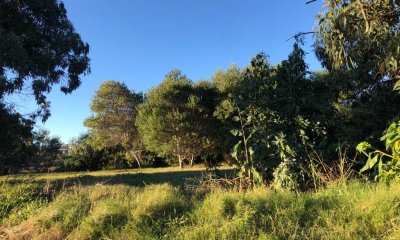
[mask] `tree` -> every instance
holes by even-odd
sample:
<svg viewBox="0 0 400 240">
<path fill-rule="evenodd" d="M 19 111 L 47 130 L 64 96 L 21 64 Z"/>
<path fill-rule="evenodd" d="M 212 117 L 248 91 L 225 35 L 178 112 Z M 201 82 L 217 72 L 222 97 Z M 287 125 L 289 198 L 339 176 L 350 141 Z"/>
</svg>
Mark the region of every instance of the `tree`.
<svg viewBox="0 0 400 240">
<path fill-rule="evenodd" d="M 219 91 L 223 96 L 231 94 L 237 90 L 238 86 L 239 85 L 242 78 L 242 74 L 240 70 L 237 66 L 233 65 L 232 65 L 225 71 L 219 70 L 212 76 L 211 80 L 214 85 Z"/>
<path fill-rule="evenodd" d="M 224 142 L 226 139 L 225 137 L 227 132 L 223 128 L 223 123 L 213 116 L 220 97 L 220 93 L 210 81 L 198 81 L 193 84 L 193 95 L 189 97 L 191 101 L 189 106 L 191 111 L 192 120 L 191 121 L 192 125 L 190 130 L 193 137 L 192 140 L 192 148 L 193 152 L 191 158 L 190 164 L 193 165 L 193 157 L 201 157 L 205 159 L 209 157 L 214 158 L 220 155 L 223 155 L 227 153 L 226 146 Z"/>
<path fill-rule="evenodd" d="M 396 89 L 400 91 L 400 50 L 399 46 L 400 38 L 399 32 L 400 20 L 399 1 L 378 0 L 372 1 L 348 0 L 328 0 L 327 4 L 329 7 L 327 11 L 320 16 L 319 21 L 316 46 L 318 53 L 326 66 L 331 69 L 343 69 L 343 68 L 356 70 L 361 77 L 358 79 L 364 84 L 389 84 Z"/>
<path fill-rule="evenodd" d="M 59 137 L 55 136 L 51 136 L 49 131 L 44 129 L 40 130 L 34 134 L 34 140 L 33 142 L 37 149 L 37 155 L 39 159 L 39 163 L 43 163 L 46 167 L 50 167 L 55 160 L 56 160 L 59 153 L 59 149 L 61 148 L 62 144 L 62 143 Z"/>
<path fill-rule="evenodd" d="M 230 93 L 226 94 L 224 99 L 220 103 L 216 110 L 215 115 L 224 122 L 225 125 L 236 138 L 236 142 L 231 147 L 233 156 L 241 168 L 240 175 L 248 178 L 253 184 L 262 182 L 262 172 L 275 160 L 270 158 L 271 152 L 266 143 L 269 141 L 268 128 L 270 124 L 274 119 L 273 114 L 269 109 L 265 107 L 266 98 L 272 97 L 268 93 L 268 89 L 273 87 L 272 69 L 268 63 L 266 55 L 262 53 L 252 59 L 250 66 L 245 69 L 241 75 L 240 80 L 235 87 L 230 89 Z"/>
<path fill-rule="evenodd" d="M 95 170 L 99 170 L 107 164 L 103 156 L 103 149 L 97 149 L 91 144 L 90 139 L 91 136 L 86 133 L 81 135 L 74 139 L 72 139 L 68 145 L 69 149 L 68 153 L 62 157 L 61 169 L 65 171 L 78 171 Z"/>
<path fill-rule="evenodd" d="M 32 145 L 33 135 L 32 136 L 33 123 L 31 120 L 23 118 L 22 116 L 11 109 L 6 107 L 3 103 L 0 102 L 0 171 L 0 175 L 4 174 L 8 174 L 13 172 L 24 165 L 31 157 L 34 152 Z"/>
<path fill-rule="evenodd" d="M 139 107 L 139 114 L 136 123 L 144 143 L 147 149 L 165 157 L 171 156 L 177 159 L 181 169 L 185 160 L 191 163 L 195 157 L 203 154 L 207 151 L 212 151 L 213 147 L 218 146 L 214 138 L 213 132 L 218 131 L 218 122 L 212 116 L 215 103 L 213 99 L 217 92 L 210 84 L 203 82 L 194 85 L 191 81 L 178 70 L 174 70 L 169 73 L 161 84 L 148 92 L 146 101 Z"/>
<path fill-rule="evenodd" d="M 326 66 L 333 71 L 350 72 L 352 78 L 344 79 L 350 87 L 350 98 L 344 103 L 352 108 L 355 118 L 365 117 L 369 132 L 380 129 L 389 122 L 399 118 L 399 104 L 400 98 L 392 93 L 391 89 L 400 90 L 400 70 L 399 66 L 400 56 L 400 50 L 399 46 L 400 38 L 399 30 L 400 24 L 400 9 L 399 2 L 382 0 L 372 1 L 348 0 L 330 0 L 326 2 L 329 6 L 328 11 L 320 16 L 316 46 L 316 53 Z M 365 166 L 361 171 L 367 171 L 378 163 L 379 177 L 398 175 L 399 170 L 396 166 L 398 160 L 397 147 L 399 143 L 397 123 L 392 123 L 381 138 L 385 143 L 387 151 L 392 153 L 385 153 L 365 142 L 358 145 L 357 150 L 368 156 L 368 160 Z M 372 136 L 363 134 L 363 138 L 375 138 L 376 134 Z M 389 159 L 388 164 L 383 164 L 383 159 Z M 357 128 L 366 127 L 358 123 Z"/>
<path fill-rule="evenodd" d="M 30 88 L 40 109 L 37 114 L 42 115 L 45 121 L 50 114 L 49 109 L 49 103 L 46 99 L 46 93 L 50 92 L 54 84 L 62 83 L 61 91 L 67 94 L 78 88 L 81 82 L 80 75 L 89 73 L 89 45 L 82 41 L 80 37 L 69 20 L 63 3 L 55 0 L 41 0 L 37 1 L 23 0 L 5 0 L 0 2 L 0 100 L 7 94 L 17 93 L 23 89 Z"/>
<path fill-rule="evenodd" d="M 84 125 L 91 129 L 92 136 L 95 142 L 93 144 L 100 148 L 105 148 L 111 146 L 121 145 L 126 151 L 126 155 L 129 160 L 134 159 L 140 168 L 141 164 L 141 159 L 140 154 L 143 150 L 143 149 L 137 128 L 135 126 L 135 120 L 137 116 L 137 106 L 143 102 L 143 94 L 131 92 L 124 83 L 121 83 L 113 81 L 107 81 L 102 84 L 92 100 L 91 105 L 91 110 L 94 114 L 85 120 Z"/>
<path fill-rule="evenodd" d="M 226 71 L 218 70 L 211 78 L 211 82 L 215 87 L 218 91 L 217 102 L 216 108 L 214 112 L 214 116 L 219 120 L 221 124 L 220 133 L 223 138 L 219 143 L 223 149 L 222 154 L 225 160 L 232 160 L 231 151 L 233 146 L 236 144 L 237 140 L 230 132 L 233 127 L 231 122 L 229 118 L 233 110 L 232 101 L 234 96 L 240 89 L 241 83 L 243 79 L 243 72 L 236 65 L 231 65 Z"/>
<path fill-rule="evenodd" d="M 281 162 L 296 160 L 297 163 L 304 164 L 307 157 L 307 149 L 323 142 L 326 134 L 324 123 L 320 122 L 321 118 L 316 117 L 320 111 L 318 106 L 313 102 L 319 98 L 312 92 L 318 85 L 308 78 L 307 66 L 304 60 L 305 53 L 296 42 L 291 55 L 276 67 L 270 67 L 265 54 L 259 54 L 252 59 L 250 65 L 244 69 L 238 84 L 233 88 L 229 94 L 224 94 L 225 98 L 217 108 L 216 114 L 220 119 L 224 119 L 225 126 L 229 126 L 232 133 L 237 139 L 232 149 L 232 155 L 241 167 L 241 175 L 247 177 L 254 184 L 270 177 L 271 170 L 276 168 Z"/>
</svg>

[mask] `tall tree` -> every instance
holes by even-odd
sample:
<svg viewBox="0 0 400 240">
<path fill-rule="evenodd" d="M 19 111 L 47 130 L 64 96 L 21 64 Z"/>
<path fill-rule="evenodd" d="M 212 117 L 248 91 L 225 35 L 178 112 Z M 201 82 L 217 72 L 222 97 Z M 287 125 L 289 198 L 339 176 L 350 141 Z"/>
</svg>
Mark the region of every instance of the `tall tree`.
<svg viewBox="0 0 400 240">
<path fill-rule="evenodd" d="M 101 148 L 120 145 L 125 148 L 127 157 L 129 159 L 135 160 L 140 168 L 141 165 L 141 159 L 140 154 L 143 149 L 137 129 L 135 126 L 135 121 L 137 114 L 137 106 L 143 102 L 143 94 L 131 92 L 124 83 L 120 83 L 115 81 L 107 81 L 102 84 L 92 100 L 91 105 L 91 110 L 94 114 L 85 120 L 84 125 L 91 129 L 95 143 Z"/>
<path fill-rule="evenodd" d="M 400 2 L 395 0 L 378 0 L 372 1 L 350 0 L 328 0 L 329 9 L 320 16 L 316 46 L 316 53 L 327 67 L 338 72 L 350 72 L 352 78 L 342 80 L 348 82 L 351 87 L 350 95 L 345 103 L 351 110 L 354 119 L 364 119 L 363 123 L 355 125 L 362 133 L 359 140 L 366 139 L 376 139 L 377 135 L 372 133 L 377 131 L 382 132 L 387 122 L 400 119 L 400 97 L 392 92 L 391 89 L 400 91 L 400 49 L 399 45 L 400 39 Z M 400 176 L 398 167 L 399 163 L 397 148 L 400 144 L 398 126 L 395 121 L 390 125 L 381 138 L 382 143 L 381 147 L 385 146 L 387 153 L 373 147 L 368 143 L 364 142 L 358 145 L 357 150 L 367 155 L 368 161 L 361 171 L 366 171 L 378 165 L 378 176 L 383 179 L 397 178 Z"/>
<path fill-rule="evenodd" d="M 67 17 L 67 13 L 63 3 L 56 0 L 40 0 L 36 1 L 24 0 L 2 0 L 0 4 L 0 100 L 7 94 L 17 93 L 23 89 L 30 89 L 40 107 L 38 114 L 42 115 L 44 121 L 49 115 L 49 103 L 46 99 L 46 93 L 50 92 L 54 84 L 62 83 L 61 91 L 67 94 L 78 88 L 81 82 L 79 75 L 89 73 L 89 45 L 82 40 Z"/>
<path fill-rule="evenodd" d="M 345 0 L 328 0 L 327 4 L 328 8 L 319 18 L 319 23 L 317 27 L 317 40 L 315 44 L 315 48 L 317 55 L 325 67 L 330 70 L 331 79 L 338 88 L 338 100 L 335 104 L 338 110 L 338 120 L 342 121 L 338 125 L 337 136 L 341 135 L 342 140 L 348 141 L 353 145 L 357 142 L 364 139 L 376 139 L 384 130 L 388 123 L 399 118 L 400 106 L 400 95 L 395 93 L 392 89 L 400 90 L 400 50 L 399 46 L 400 38 L 400 9 L 398 1 L 377 0 L 373 1 Z"/>
<path fill-rule="evenodd" d="M 203 154 L 207 151 L 212 151 L 213 147 L 218 146 L 212 134 L 213 132 L 218 131 L 218 121 L 212 117 L 215 102 L 212 100 L 217 92 L 210 84 L 203 82 L 194 85 L 186 76 L 182 75 L 180 71 L 174 70 L 168 74 L 162 83 L 148 92 L 146 101 L 139 107 L 139 114 L 136 123 L 140 132 L 147 149 L 156 153 L 162 156 L 171 156 L 177 159 L 180 167 L 183 167 L 184 161 L 192 162 L 195 157 Z"/>
<path fill-rule="evenodd" d="M 392 80 L 389 84 L 400 91 L 400 47 L 399 49 L 400 36 L 399 32 L 400 26 L 400 10 L 399 2 L 394 0 L 376 0 L 372 1 L 350 0 L 328 0 L 326 5 L 329 6 L 327 11 L 321 14 L 319 21 L 316 44 L 318 53 L 326 66 L 331 69 L 354 69 L 361 75 L 359 79 L 362 83 L 367 85 L 383 83 Z"/>
</svg>

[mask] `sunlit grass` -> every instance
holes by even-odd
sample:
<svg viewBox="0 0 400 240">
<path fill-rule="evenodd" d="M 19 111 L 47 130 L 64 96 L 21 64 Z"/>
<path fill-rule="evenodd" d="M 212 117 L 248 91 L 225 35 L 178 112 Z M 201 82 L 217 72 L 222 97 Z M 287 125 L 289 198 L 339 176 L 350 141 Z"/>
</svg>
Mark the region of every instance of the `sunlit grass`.
<svg viewBox="0 0 400 240">
<path fill-rule="evenodd" d="M 25 174 L 17 174 L 9 176 L 0 176 L 0 181 L 8 179 L 17 180 L 60 180 L 69 178 L 73 178 L 85 176 L 113 176 L 117 174 L 125 174 L 148 173 L 163 173 L 186 172 L 195 171 L 200 172 L 205 171 L 206 167 L 203 165 L 194 165 L 193 167 L 187 166 L 182 169 L 178 167 L 149 168 L 135 169 L 106 170 L 97 171 L 75 172 L 59 172 L 47 173 Z M 223 165 L 218 169 L 223 170 L 233 169 L 233 166 Z"/>
<path fill-rule="evenodd" d="M 122 180 L 124 175 L 115 171 L 106 171 L 122 178 L 116 183 L 75 184 L 67 186 L 57 185 L 55 181 L 41 181 L 34 183 L 30 181 L 13 181 L 3 180 L 1 184 L 0 197 L 2 209 L 0 213 L 0 239 L 333 239 L 400 239 L 400 183 L 394 183 L 390 186 L 366 182 L 354 181 L 331 185 L 325 189 L 297 194 L 284 192 L 276 192 L 267 187 L 261 187 L 243 192 L 217 189 L 199 196 L 196 190 L 189 191 L 173 183 L 136 185 L 128 179 L 126 184 Z M 184 182 L 179 176 L 189 171 L 167 171 L 174 168 L 160 169 L 152 177 L 163 177 L 172 175 Z M 105 175 L 93 176 L 101 178 Z"/>
</svg>

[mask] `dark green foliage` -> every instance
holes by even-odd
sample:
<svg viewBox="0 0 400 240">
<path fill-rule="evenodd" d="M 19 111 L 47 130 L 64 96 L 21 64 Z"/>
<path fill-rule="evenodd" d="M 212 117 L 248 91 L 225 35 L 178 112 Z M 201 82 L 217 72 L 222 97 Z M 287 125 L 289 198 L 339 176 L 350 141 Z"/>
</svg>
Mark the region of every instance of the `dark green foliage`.
<svg viewBox="0 0 400 240">
<path fill-rule="evenodd" d="M 364 172 L 373 168 L 377 167 L 378 170 L 377 175 L 381 180 L 388 182 L 394 179 L 400 179 L 400 121 L 396 123 L 392 123 L 389 127 L 384 133 L 380 140 L 385 143 L 386 152 L 382 151 L 371 146 L 369 143 L 365 142 L 360 143 L 357 147 L 357 151 L 361 152 L 368 157 L 368 159 L 364 167 L 359 172 Z"/>
<path fill-rule="evenodd" d="M 89 60 L 88 56 L 89 48 L 88 44 L 83 42 L 68 19 L 66 11 L 63 4 L 55 0 L 46 0 L 32 1 L 26 0 L 18 1 L 12 0 L 10 1 L 1 1 L 0 6 L 0 97 L 1 100 L 5 94 L 17 93 L 25 87 L 31 87 L 37 103 L 42 109 L 38 112 L 44 115 L 43 121 L 49 116 L 49 102 L 46 101 L 46 93 L 50 92 L 54 84 L 62 83 L 61 90 L 65 93 L 69 93 L 78 88 L 81 82 L 80 75 L 89 72 Z M 64 83 L 62 79 L 67 79 Z"/>
<path fill-rule="evenodd" d="M 330 103 L 331 98 L 315 91 L 322 90 L 328 93 L 329 89 L 314 76 L 309 74 L 304 59 L 305 53 L 296 42 L 292 52 L 287 59 L 274 68 L 269 65 L 265 54 L 260 54 L 253 58 L 249 67 L 244 69 L 239 81 L 235 81 L 234 87 L 229 94 L 225 94 L 225 98 L 218 107 L 216 114 L 220 119 L 225 120 L 225 126 L 230 126 L 231 132 L 239 141 L 233 148 L 233 156 L 242 168 L 242 174 L 258 181 L 269 179 L 273 169 L 282 161 L 297 159 L 297 163 L 304 164 L 308 157 L 308 150 L 315 148 L 322 148 L 326 143 L 326 136 L 329 116 L 323 116 L 323 114 L 331 114 L 333 106 L 322 105 Z"/>
<path fill-rule="evenodd" d="M 62 146 L 62 143 L 59 137 L 50 136 L 50 132 L 47 130 L 42 130 L 44 129 L 40 130 L 34 134 L 34 140 L 33 142 L 36 148 L 36 156 L 37 160 L 35 161 L 37 165 L 36 167 L 38 168 L 47 167 L 47 171 L 49 167 L 53 165 L 54 167 L 56 160 L 57 160 L 60 153 L 59 150 Z"/>
<path fill-rule="evenodd" d="M 62 159 L 61 165 L 59 170 L 68 171 L 80 171 L 93 170 L 108 169 L 123 168 L 128 166 L 127 162 L 124 156 L 124 148 L 120 145 L 116 145 L 107 147 L 99 148 L 94 145 L 93 144 L 90 134 L 84 134 L 69 144 L 69 150 L 68 154 L 64 155 Z"/>
<path fill-rule="evenodd" d="M 337 138 L 341 137 L 353 147 L 361 140 L 367 140 L 379 149 L 383 146 L 377 141 L 388 124 L 399 119 L 400 105 L 400 95 L 392 90 L 400 90 L 400 79 L 399 62 L 400 56 L 399 39 L 400 14 L 398 1 L 387 1 L 383 0 L 371 1 L 341 0 L 328 0 L 329 9 L 319 17 L 317 40 L 315 45 L 317 55 L 325 66 L 331 70 L 333 75 L 340 78 L 336 79 L 340 88 L 338 99 L 336 105 L 337 113 L 335 134 Z M 395 166 L 390 164 L 397 157 L 392 157 L 387 166 L 383 167 L 383 152 L 372 147 L 369 143 L 364 142 L 358 145 L 357 150 L 367 155 L 369 160 L 362 171 L 368 170 L 378 163 L 379 175 L 385 179 L 393 177 L 398 171 Z M 392 123 L 387 133 L 392 132 L 397 123 Z M 380 140 L 385 140 L 386 133 Z M 385 148 L 389 150 L 387 143 Z M 393 153 L 389 153 L 389 158 Z"/>
<path fill-rule="evenodd" d="M 5 105 L 0 102 L 0 175 L 12 173 L 14 172 L 28 162 L 34 152 L 32 144 L 33 136 L 32 134 L 33 122 L 29 120 L 22 117 L 22 116 L 11 109 L 5 107 Z"/>
<path fill-rule="evenodd" d="M 174 70 L 168 74 L 163 82 L 158 86 L 149 91 L 146 97 L 146 101 L 140 106 L 136 123 L 146 148 L 150 151 L 154 152 L 163 157 L 174 157 L 182 168 L 184 160 L 192 163 L 196 157 L 206 156 L 215 153 L 221 148 L 218 140 L 222 137 L 219 133 L 220 123 L 213 116 L 218 92 L 207 82 L 199 82 L 194 84 L 178 70 Z"/>
<path fill-rule="evenodd" d="M 47 162 L 54 157 L 60 141 L 48 141 L 49 146 L 46 150 L 41 147 L 34 149 L 32 142 L 33 138 L 32 130 L 34 122 L 23 117 L 12 109 L 4 99 L 7 95 L 18 94 L 30 88 L 25 94 L 32 94 L 39 107 L 38 111 L 32 114 L 32 117 L 41 116 L 44 122 L 50 115 L 50 104 L 46 99 L 46 94 L 52 90 L 53 85 L 60 84 L 62 92 L 67 94 L 78 88 L 81 82 L 80 76 L 90 71 L 88 54 L 89 50 L 88 44 L 83 42 L 68 19 L 63 3 L 53 0 L 25 1 L 6 0 L 0 2 L 0 130 L 0 174 L 12 172 L 24 165 L 30 165 L 29 161 L 33 160 L 37 157 L 46 158 Z"/>
</svg>

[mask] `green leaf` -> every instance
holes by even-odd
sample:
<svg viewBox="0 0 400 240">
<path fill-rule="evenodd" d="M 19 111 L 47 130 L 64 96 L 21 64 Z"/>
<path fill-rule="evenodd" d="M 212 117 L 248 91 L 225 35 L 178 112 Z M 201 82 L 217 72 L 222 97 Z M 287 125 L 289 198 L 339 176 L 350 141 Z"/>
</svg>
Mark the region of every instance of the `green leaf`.
<svg viewBox="0 0 400 240">
<path fill-rule="evenodd" d="M 253 175 L 254 180 L 258 183 L 262 182 L 261 181 L 261 176 L 259 172 L 253 167 L 252 166 L 251 171 Z"/>
<path fill-rule="evenodd" d="M 398 80 L 395 84 L 393 89 L 396 91 L 400 91 L 400 80 Z"/>
<path fill-rule="evenodd" d="M 250 157 L 253 156 L 254 152 L 253 148 L 251 147 L 249 147 L 249 151 Z"/>
<path fill-rule="evenodd" d="M 371 158 L 371 156 L 367 161 L 367 162 L 364 166 L 360 171 L 361 173 L 367 170 L 371 169 L 375 166 L 379 159 L 379 155 L 375 155 L 375 156 Z"/>
<path fill-rule="evenodd" d="M 231 129 L 230 131 L 232 135 L 237 136 L 242 136 L 242 134 L 240 130 L 236 129 Z"/>
<path fill-rule="evenodd" d="M 364 142 L 359 143 L 356 148 L 357 151 L 362 153 L 366 154 L 366 150 L 370 149 L 371 147 L 371 145 L 367 142 L 364 141 Z"/>
<path fill-rule="evenodd" d="M 241 141 L 237 143 L 233 148 L 231 154 L 231 156 L 237 160 L 239 160 L 238 158 L 240 145 L 243 143 Z"/>
</svg>

